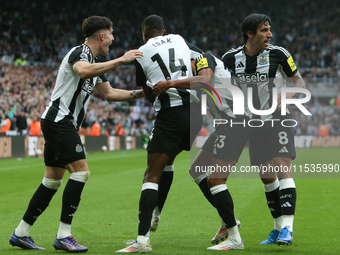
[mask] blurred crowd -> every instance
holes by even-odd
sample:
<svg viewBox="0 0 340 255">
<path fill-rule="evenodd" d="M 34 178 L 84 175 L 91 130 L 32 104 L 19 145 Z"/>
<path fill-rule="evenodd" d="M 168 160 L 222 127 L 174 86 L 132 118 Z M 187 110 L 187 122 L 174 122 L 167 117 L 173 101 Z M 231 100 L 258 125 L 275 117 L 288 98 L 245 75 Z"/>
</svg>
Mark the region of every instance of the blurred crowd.
<svg viewBox="0 0 340 255">
<path fill-rule="evenodd" d="M 84 37 L 81 31 L 82 20 L 91 15 L 101 15 L 109 17 L 113 22 L 113 34 L 115 39 L 107 56 L 103 60 L 119 57 L 129 49 L 136 48 L 143 44 L 141 33 L 141 24 L 145 17 L 151 14 L 158 14 L 164 18 L 167 33 L 177 33 L 203 50 L 211 52 L 220 58 L 228 49 L 242 45 L 240 27 L 243 18 L 252 12 L 266 13 L 272 18 L 273 44 L 284 46 L 292 55 L 304 78 L 340 78 L 340 6 L 335 5 L 329 0 L 307 1 L 303 0 L 271 1 L 271 2 L 247 0 L 243 1 L 231 0 L 227 2 L 218 0 L 204 1 L 161 1 L 149 0 L 146 5 L 144 1 L 101 1 L 77 0 L 71 1 L 13 0 L 0 2 L 0 121 L 3 122 L 6 118 L 12 120 L 11 130 L 23 130 L 25 125 L 29 133 L 30 124 L 41 115 L 50 97 L 60 61 L 71 47 L 84 43 Z M 115 134 L 117 124 L 121 124 L 125 135 L 143 135 L 150 132 L 155 116 L 152 106 L 145 99 L 121 103 L 108 103 L 98 94 L 94 93 L 92 97 L 83 127 L 87 134 L 94 123 L 99 123 L 103 134 Z M 314 100 L 309 105 L 313 117 L 306 117 L 296 112 L 295 117 L 300 119 L 296 134 L 316 134 L 318 126 L 323 123 L 329 126 L 330 134 L 339 136 L 339 106 Z M 127 89 L 136 89 L 134 66 L 126 65 L 109 72 L 107 76 L 113 87 Z M 20 119 L 25 117 L 26 122 Z"/>
</svg>

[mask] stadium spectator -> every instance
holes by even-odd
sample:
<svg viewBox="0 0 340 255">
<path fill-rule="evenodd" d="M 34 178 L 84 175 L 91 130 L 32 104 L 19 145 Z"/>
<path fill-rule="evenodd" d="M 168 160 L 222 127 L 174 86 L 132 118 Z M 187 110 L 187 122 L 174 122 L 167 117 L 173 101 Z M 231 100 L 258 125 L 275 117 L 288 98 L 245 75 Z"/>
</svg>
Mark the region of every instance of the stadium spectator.
<svg viewBox="0 0 340 255">
<path fill-rule="evenodd" d="M 120 123 L 117 123 L 116 127 L 115 125 L 115 135 L 122 136 L 124 135 L 124 130 L 121 124 Z"/>
<path fill-rule="evenodd" d="M 97 122 L 96 122 L 92 125 L 91 130 L 91 136 L 100 136 L 101 132 L 101 127 L 99 123 Z"/>
<path fill-rule="evenodd" d="M 29 131 L 30 136 L 40 136 L 41 134 L 41 127 L 39 119 L 38 114 L 34 113 L 36 114 L 33 114 L 33 116 L 32 120 L 30 124 L 30 133 Z"/>
<path fill-rule="evenodd" d="M 0 127 L 1 125 L 0 133 L 1 135 L 5 135 L 6 133 L 6 132 L 10 131 L 11 125 L 11 121 L 8 115 L 6 115 L 1 122 L 1 123 Z"/>
<path fill-rule="evenodd" d="M 17 116 L 16 117 L 16 122 L 17 132 L 22 135 L 26 135 L 27 133 L 27 128 L 28 128 L 26 115 L 25 111 L 21 110 L 19 115 Z"/>
<path fill-rule="evenodd" d="M 107 55 L 111 44 L 114 39 L 112 32 L 112 23 L 108 18 L 99 16 L 92 16 L 83 20 L 82 29 L 85 36 L 85 42 L 81 45 L 72 48 L 65 56 L 60 66 L 56 82 L 51 96 L 51 100 L 41 118 L 41 125 L 45 141 L 44 157 L 45 165 L 45 174 L 42 182 L 34 194 L 20 223 L 13 233 L 10 239 L 10 244 L 25 249 L 32 249 L 43 250 L 44 248 L 38 247 L 28 235 L 31 228 L 39 216 L 47 207 L 52 198 L 60 186 L 66 169 L 70 172 L 70 177 L 64 190 L 59 230 L 54 241 L 54 249 L 59 250 L 64 250 L 68 252 L 87 252 L 88 248 L 77 243 L 71 234 L 71 223 L 79 204 L 82 191 L 90 174 L 81 140 L 78 131 L 82 124 L 91 94 L 94 88 L 108 101 L 121 101 L 132 100 L 143 96 L 142 90 L 129 91 L 112 88 L 104 75 L 109 70 L 119 65 L 130 62 L 136 58 L 142 56 L 142 52 L 135 50 L 130 50 L 121 57 L 102 63 L 96 58 L 99 54 Z M 35 100 L 38 94 L 38 90 L 33 90 Z"/>
</svg>

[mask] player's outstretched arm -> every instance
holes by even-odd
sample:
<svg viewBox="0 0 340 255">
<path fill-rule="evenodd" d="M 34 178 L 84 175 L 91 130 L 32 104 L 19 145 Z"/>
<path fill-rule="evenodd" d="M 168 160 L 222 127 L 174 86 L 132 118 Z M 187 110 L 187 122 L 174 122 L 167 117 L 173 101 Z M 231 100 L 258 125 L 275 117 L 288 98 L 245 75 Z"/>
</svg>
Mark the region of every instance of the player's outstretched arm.
<svg viewBox="0 0 340 255">
<path fill-rule="evenodd" d="M 153 88 L 153 95 L 157 95 L 166 91 L 170 88 L 192 89 L 202 86 L 202 83 L 210 84 L 211 79 L 213 75 L 213 70 L 210 68 L 200 70 L 197 76 L 196 76 L 181 80 L 177 80 L 161 81 L 155 84 Z"/>
<path fill-rule="evenodd" d="M 138 50 L 130 50 L 120 57 L 106 62 L 94 63 L 91 64 L 85 61 L 79 61 L 73 65 L 73 70 L 83 79 L 89 79 L 98 76 L 102 75 L 112 69 L 120 65 L 124 64 L 129 63 L 135 59 L 143 56 L 142 52 Z"/>
<path fill-rule="evenodd" d="M 127 101 L 137 99 L 143 97 L 144 97 L 144 93 L 142 89 L 134 90 L 130 90 L 116 89 L 111 87 L 109 81 L 101 83 L 97 83 L 95 87 L 97 90 L 107 101 L 112 102 L 123 101 Z"/>
</svg>

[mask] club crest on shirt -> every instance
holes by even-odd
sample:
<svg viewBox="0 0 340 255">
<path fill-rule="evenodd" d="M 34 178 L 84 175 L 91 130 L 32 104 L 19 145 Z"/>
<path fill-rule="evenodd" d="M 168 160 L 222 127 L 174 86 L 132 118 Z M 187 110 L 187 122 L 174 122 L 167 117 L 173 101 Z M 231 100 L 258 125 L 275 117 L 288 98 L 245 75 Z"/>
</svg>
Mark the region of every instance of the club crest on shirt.
<svg viewBox="0 0 340 255">
<path fill-rule="evenodd" d="M 261 56 L 258 61 L 259 63 L 259 65 L 264 65 L 268 63 L 268 61 L 267 57 L 263 56 Z"/>
<path fill-rule="evenodd" d="M 75 151 L 79 153 L 83 151 L 83 149 L 81 145 L 79 144 L 77 144 L 75 148 L 77 150 Z"/>
</svg>

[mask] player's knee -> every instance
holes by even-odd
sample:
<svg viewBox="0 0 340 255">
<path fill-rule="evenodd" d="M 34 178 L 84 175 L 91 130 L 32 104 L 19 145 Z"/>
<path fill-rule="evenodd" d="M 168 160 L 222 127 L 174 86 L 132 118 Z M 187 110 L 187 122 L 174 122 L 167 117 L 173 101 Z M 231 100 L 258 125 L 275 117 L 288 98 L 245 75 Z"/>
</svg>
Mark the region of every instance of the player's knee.
<svg viewBox="0 0 340 255">
<path fill-rule="evenodd" d="M 62 182 L 62 179 L 52 179 L 44 177 L 42 183 L 45 187 L 50 188 L 48 189 L 59 190 L 57 189 L 61 186 Z"/>
<path fill-rule="evenodd" d="M 226 183 L 226 179 L 222 178 L 211 178 L 209 177 L 207 181 L 209 188 L 219 185 L 224 184 Z"/>
<path fill-rule="evenodd" d="M 273 160 L 275 166 L 290 166 L 292 161 L 292 158 L 290 157 L 275 157 Z"/>
<path fill-rule="evenodd" d="M 85 183 L 88 179 L 90 175 L 90 171 L 83 171 L 79 172 L 75 172 L 71 173 L 70 179 L 80 182 L 81 182 Z"/>
</svg>

